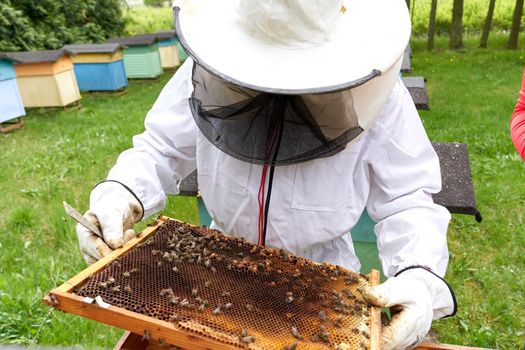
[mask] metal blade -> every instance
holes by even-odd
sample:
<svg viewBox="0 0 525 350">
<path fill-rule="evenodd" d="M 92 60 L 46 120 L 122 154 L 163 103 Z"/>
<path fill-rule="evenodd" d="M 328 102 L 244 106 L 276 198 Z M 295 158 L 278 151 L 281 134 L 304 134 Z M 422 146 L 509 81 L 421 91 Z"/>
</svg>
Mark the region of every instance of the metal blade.
<svg viewBox="0 0 525 350">
<path fill-rule="evenodd" d="M 93 224 L 75 209 L 68 204 L 67 202 L 63 201 L 63 204 L 67 215 L 71 217 L 81 225 L 98 235 L 98 236 L 103 237 L 102 233 L 99 228 L 99 227 Z"/>
</svg>

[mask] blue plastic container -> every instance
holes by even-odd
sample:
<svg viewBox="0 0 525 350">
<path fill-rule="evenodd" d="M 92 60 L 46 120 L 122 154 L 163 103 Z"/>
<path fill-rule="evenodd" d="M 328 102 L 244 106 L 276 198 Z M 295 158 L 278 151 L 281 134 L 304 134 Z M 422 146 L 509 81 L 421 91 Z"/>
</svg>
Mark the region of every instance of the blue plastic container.
<svg viewBox="0 0 525 350">
<path fill-rule="evenodd" d="M 119 90 L 127 86 L 128 82 L 124 66 L 123 60 L 117 60 L 112 62 L 96 63 L 74 63 L 74 70 L 80 91 L 112 91 Z"/>
<path fill-rule="evenodd" d="M 16 74 L 12 64 L 9 60 L 0 59 L 0 123 L 2 123 L 25 115 L 25 111 L 16 81 Z"/>
</svg>

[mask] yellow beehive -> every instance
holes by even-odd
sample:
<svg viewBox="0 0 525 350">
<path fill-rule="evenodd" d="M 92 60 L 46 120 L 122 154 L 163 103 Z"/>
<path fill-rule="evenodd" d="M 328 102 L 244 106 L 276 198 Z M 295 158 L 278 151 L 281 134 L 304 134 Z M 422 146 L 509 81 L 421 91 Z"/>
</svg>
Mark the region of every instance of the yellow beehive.
<svg viewBox="0 0 525 350">
<path fill-rule="evenodd" d="M 174 29 L 169 31 L 164 31 L 155 33 L 158 42 L 159 48 L 159 52 L 161 60 L 162 67 L 166 69 L 174 68 L 180 66 L 181 62 L 177 45 L 178 41 Z"/>
<path fill-rule="evenodd" d="M 16 72 L 16 77 L 23 103 L 25 107 L 49 107 L 66 106 L 77 101 L 81 98 L 77 83 L 73 69 L 73 62 L 68 52 L 64 50 L 52 50 L 50 51 L 36 51 L 9 53 L 7 54 L 14 63 L 14 67 Z"/>
</svg>

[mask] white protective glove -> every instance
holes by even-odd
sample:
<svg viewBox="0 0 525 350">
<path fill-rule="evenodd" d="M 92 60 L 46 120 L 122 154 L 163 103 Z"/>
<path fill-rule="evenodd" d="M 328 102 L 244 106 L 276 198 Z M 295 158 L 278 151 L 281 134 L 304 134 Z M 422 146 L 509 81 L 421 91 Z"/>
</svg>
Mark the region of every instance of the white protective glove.
<svg viewBox="0 0 525 350">
<path fill-rule="evenodd" d="M 369 287 L 364 290 L 364 297 L 370 303 L 378 307 L 388 307 L 395 313 L 387 326 L 383 328 L 381 334 L 382 350 L 401 350 L 414 348 L 422 341 L 430 329 L 432 320 L 454 315 L 456 311 L 456 300 L 453 292 L 446 282 L 432 272 L 422 267 L 411 267 L 375 287 Z"/>
<path fill-rule="evenodd" d="M 80 249 L 84 259 L 88 264 L 92 264 L 115 249 L 120 247 L 126 242 L 135 236 L 135 232 L 131 229 L 136 222 L 140 221 L 143 215 L 143 209 L 142 205 L 132 192 L 123 185 L 118 182 L 112 181 L 106 181 L 95 186 L 90 195 L 90 208 L 84 215 L 85 218 L 100 228 L 103 236 L 101 237 L 78 223 L 76 228 Z"/>
</svg>

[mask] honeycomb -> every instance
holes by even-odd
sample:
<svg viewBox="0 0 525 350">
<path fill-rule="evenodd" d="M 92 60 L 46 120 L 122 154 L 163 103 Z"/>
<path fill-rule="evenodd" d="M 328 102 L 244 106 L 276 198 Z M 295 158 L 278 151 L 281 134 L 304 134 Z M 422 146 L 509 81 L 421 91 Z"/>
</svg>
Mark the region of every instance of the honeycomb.
<svg viewBox="0 0 525 350">
<path fill-rule="evenodd" d="M 370 349 L 370 307 L 361 296 L 361 288 L 369 284 L 368 277 L 333 265 L 316 263 L 281 250 L 252 244 L 240 238 L 229 237 L 211 229 L 191 226 L 174 220 L 168 220 L 160 226 L 156 234 L 124 254 L 93 276 L 83 285 L 73 292 L 77 295 L 94 298 L 100 295 L 106 303 L 161 320 L 170 322 L 183 331 L 243 348 L 256 349 Z"/>
</svg>

